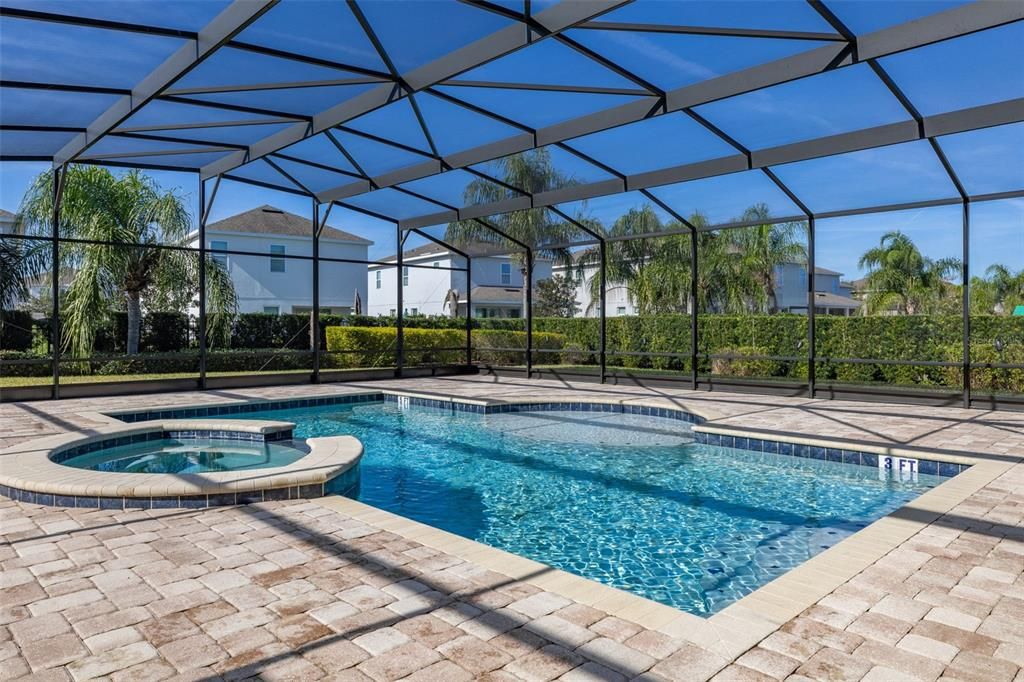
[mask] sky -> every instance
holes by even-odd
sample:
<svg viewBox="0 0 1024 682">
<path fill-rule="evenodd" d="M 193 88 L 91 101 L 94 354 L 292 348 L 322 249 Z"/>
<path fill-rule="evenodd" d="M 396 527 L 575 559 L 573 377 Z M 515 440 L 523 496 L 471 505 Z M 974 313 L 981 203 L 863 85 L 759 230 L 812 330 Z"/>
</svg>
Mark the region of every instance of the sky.
<svg viewBox="0 0 1024 682">
<path fill-rule="evenodd" d="M 432 142 L 445 155 L 519 134 L 516 126 L 468 111 L 443 98 L 456 97 L 536 129 L 640 99 L 638 95 L 551 92 L 448 84 L 415 98 L 432 138 L 428 141 L 407 98 L 345 123 L 351 130 L 334 133 L 363 170 L 374 176 L 424 162 Z M 909 114 L 866 64 L 861 64 L 695 107 L 696 112 L 746 148 L 757 150 L 860 129 L 909 121 Z M 4 79 L 130 88 L 183 43 L 179 39 L 35 22 L 0 17 L 0 56 Z M 1024 71 L 998 67 L 1015 63 L 1024 39 L 1024 21 L 879 59 L 921 114 L 932 115 L 1024 96 Z M 775 173 L 815 212 L 958 196 L 928 143 L 920 141 L 776 167 Z M 664 90 L 678 88 L 825 45 L 817 40 L 769 39 L 572 29 L 566 35 Z M 597 182 L 613 177 L 601 164 L 628 175 L 734 155 L 737 149 L 684 114 L 677 112 L 569 141 L 570 145 L 599 162 L 595 165 L 554 146 L 547 149 L 566 181 Z M 454 49 L 510 25 L 506 18 L 461 3 L 393 0 L 362 4 L 396 70 L 406 74 Z M 332 0 L 285 0 L 241 33 L 240 40 L 379 71 L 387 69 L 346 5 Z M 939 257 L 960 253 L 959 208 L 945 208 L 819 221 L 818 263 L 854 278 L 862 275 L 856 260 L 886 231 L 899 228 L 914 236 L 927 255 Z M 639 0 L 600 17 L 606 21 L 685 24 L 821 32 L 833 29 L 803 0 L 674 1 Z M 637 89 L 637 83 L 557 42 L 544 40 L 462 74 L 454 80 Z M 1024 123 L 938 138 L 969 194 L 1024 189 Z M 762 173 L 751 171 L 652 190 L 683 216 L 699 210 L 715 223 L 733 220 L 754 203 L 766 203 L 775 217 L 801 213 Z M 5 0 L 5 5 L 198 30 L 226 5 L 228 0 L 170 0 L 161 3 L 121 0 L 85 4 L 66 0 Z M 186 87 L 350 78 L 355 72 L 222 49 L 175 84 Z M 115 96 L 5 88 L 0 99 L 0 123 L 84 126 L 116 100 Z M 972 260 L 975 272 L 996 261 L 1024 268 L 1024 209 L 1019 199 L 977 205 Z M 828 0 L 827 5 L 859 36 L 962 4 L 961 0 Z M 336 86 L 191 95 L 193 100 L 217 101 L 312 114 L 367 91 L 369 85 Z M 339 173 L 280 162 L 316 193 L 351 183 L 357 168 L 321 135 L 292 146 L 285 152 L 343 171 Z M 213 221 L 267 203 L 305 216 L 311 207 L 305 198 L 240 184 L 224 183 L 212 211 Z M 259 115 L 177 103 L 152 102 L 130 118 L 128 125 L 152 125 L 167 121 L 220 122 Z M 335 208 L 330 224 L 373 240 L 370 259 L 394 254 L 394 226 L 359 213 Z M 436 204 L 386 189 L 349 199 L 353 205 L 402 219 L 442 210 Z M 462 205 L 472 174 L 455 171 L 408 183 L 405 187 L 447 204 Z M 25 188 L 45 164 L 1 162 L 0 208 L 15 211 Z M 7 133 L 0 140 L 5 154 L 53 153 L 69 139 L 69 133 Z M 283 124 L 198 129 L 178 135 L 247 144 L 284 128 Z M 629 194 L 572 207 L 609 224 L 641 199 Z M 162 187 L 178 189 L 194 212 L 199 182 L 189 173 L 153 172 Z M 92 153 L 139 151 L 138 162 L 148 161 L 141 150 L 166 144 L 109 137 L 93 147 Z M 275 170 L 258 161 L 235 171 L 251 179 L 282 182 Z M 220 155 L 199 151 L 168 158 L 203 166 Z M 408 149 L 389 147 L 357 133 L 389 137 Z M 495 173 L 495 163 L 481 163 L 476 169 Z M 534 13 L 554 3 L 533 0 Z M 500 3 L 521 10 L 517 0 Z"/>
</svg>

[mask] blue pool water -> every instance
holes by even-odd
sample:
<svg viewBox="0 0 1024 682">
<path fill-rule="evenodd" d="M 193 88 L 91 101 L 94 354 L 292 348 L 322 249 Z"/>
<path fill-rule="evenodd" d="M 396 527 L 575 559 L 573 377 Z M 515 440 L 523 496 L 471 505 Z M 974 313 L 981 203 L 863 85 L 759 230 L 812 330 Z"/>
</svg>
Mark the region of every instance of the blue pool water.
<svg viewBox="0 0 1024 682">
<path fill-rule="evenodd" d="M 277 443 L 241 442 L 236 440 L 198 439 L 192 440 L 163 439 L 141 443 L 107 448 L 100 451 L 76 456 L 60 462 L 66 466 L 100 471 L 138 473 L 197 473 L 254 469 L 285 466 L 306 455 L 305 451 Z"/>
<path fill-rule="evenodd" d="M 400 408 L 392 402 L 247 413 L 243 417 L 294 421 L 296 438 L 346 434 L 356 436 L 365 446 L 358 499 L 375 506 L 696 614 L 711 614 L 940 483 L 941 478 L 921 474 L 916 482 L 881 481 L 875 468 L 694 444 L 687 423 L 668 419 L 616 413 L 554 411 L 480 415 L 426 407 Z"/>
</svg>

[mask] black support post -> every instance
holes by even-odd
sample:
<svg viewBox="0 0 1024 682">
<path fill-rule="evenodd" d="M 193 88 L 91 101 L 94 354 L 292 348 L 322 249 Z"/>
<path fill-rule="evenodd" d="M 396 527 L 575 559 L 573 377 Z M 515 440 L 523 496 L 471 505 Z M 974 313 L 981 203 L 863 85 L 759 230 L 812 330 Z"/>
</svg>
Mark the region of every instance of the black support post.
<svg viewBox="0 0 1024 682">
<path fill-rule="evenodd" d="M 698 240 L 698 233 L 691 225 L 691 232 L 690 267 L 691 271 L 690 284 L 690 335 L 691 389 L 696 390 L 698 385 L 698 276 L 699 259 L 697 250 Z"/>
<path fill-rule="evenodd" d="M 396 285 L 397 289 L 396 306 L 396 377 L 401 377 L 404 364 L 404 314 L 403 310 L 404 300 L 404 234 L 399 224 L 396 223 L 396 237 L 397 255 L 396 260 L 397 270 Z"/>
<path fill-rule="evenodd" d="M 815 226 L 815 219 L 813 215 L 808 215 L 808 319 L 807 337 L 808 347 L 807 351 L 808 363 L 808 397 L 813 399 L 815 395 L 815 366 L 816 352 L 815 329 Z"/>
<path fill-rule="evenodd" d="M 607 311 L 607 243 L 603 238 L 599 244 L 600 258 L 600 277 L 601 287 L 599 299 L 599 354 L 600 382 L 605 383 L 607 379 L 607 350 L 606 345 Z"/>
<path fill-rule="evenodd" d="M 206 239 L 207 206 L 205 194 L 205 181 L 200 178 L 198 191 L 199 201 L 198 239 L 199 243 L 198 286 L 197 343 L 199 354 L 199 372 L 198 385 L 200 390 L 204 390 L 206 386 L 207 360 L 207 346 L 206 275 L 206 258 L 207 254 Z"/>
<path fill-rule="evenodd" d="M 963 406 L 966 410 L 971 407 L 972 396 L 971 391 L 971 356 L 970 352 L 971 340 L 970 295 L 970 271 L 969 267 L 970 249 L 970 202 L 965 194 L 962 206 L 962 344 L 963 380 Z"/>
<path fill-rule="evenodd" d="M 311 336 L 311 343 L 313 355 L 313 366 L 311 380 L 313 384 L 320 383 L 320 362 L 321 346 L 320 342 L 319 267 L 320 207 L 315 197 L 312 202 L 312 318 L 310 322 Z"/>
<path fill-rule="evenodd" d="M 466 365 L 472 365 L 473 360 L 472 347 L 472 281 L 471 258 L 467 253 L 466 260 L 466 361 Z"/>
<path fill-rule="evenodd" d="M 528 378 L 532 378 L 533 356 L 533 339 L 532 330 L 533 326 L 532 311 L 532 301 L 533 259 L 533 250 L 529 248 L 526 252 L 526 268 L 524 285 L 526 294 L 525 308 L 526 338 L 526 369 Z"/>
<path fill-rule="evenodd" d="M 59 243 L 60 231 L 59 227 L 62 197 L 68 169 L 66 165 L 54 169 L 53 186 L 53 197 L 51 233 L 52 240 L 51 245 L 51 295 L 52 299 L 51 324 L 52 395 L 53 399 L 60 399 L 60 361 L 61 339 L 60 308 L 59 300 L 60 290 L 60 255 Z"/>
</svg>

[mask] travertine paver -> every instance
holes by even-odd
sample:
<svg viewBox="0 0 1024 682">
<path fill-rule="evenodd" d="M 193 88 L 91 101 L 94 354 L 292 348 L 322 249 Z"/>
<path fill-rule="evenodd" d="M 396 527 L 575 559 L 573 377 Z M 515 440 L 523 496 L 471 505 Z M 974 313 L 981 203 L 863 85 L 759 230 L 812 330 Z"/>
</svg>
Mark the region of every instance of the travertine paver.
<svg viewBox="0 0 1024 682">
<path fill-rule="evenodd" d="M 391 680 L 533 679 L 770 680 L 997 680 L 1024 682 L 1024 466 L 1017 464 L 749 649 L 729 659 L 691 641 L 651 629 L 500 574 L 312 502 L 284 502 L 197 511 L 175 510 L 123 511 L 49 508 L 0 500 L 0 680 L 30 676 L 58 679 L 238 679 L 245 678 Z M 771 430 L 998 455 L 1017 462 L 1024 451 L 1024 416 L 747 396 L 659 391 L 657 396 L 722 420 Z M 214 393 L 0 406 L 0 447 L 43 434 L 89 426 L 91 412 L 116 406 L 194 403 L 227 399 Z M 377 382 L 362 387 L 399 386 L 471 397 L 498 392 L 482 379 Z M 503 381 L 502 391 L 522 398 L 579 395 L 553 382 Z M 655 395 L 645 389 L 583 385 L 576 390 L 591 396 L 625 398 Z M 297 395 L 353 389 L 344 385 L 251 390 L 244 395 Z"/>
</svg>

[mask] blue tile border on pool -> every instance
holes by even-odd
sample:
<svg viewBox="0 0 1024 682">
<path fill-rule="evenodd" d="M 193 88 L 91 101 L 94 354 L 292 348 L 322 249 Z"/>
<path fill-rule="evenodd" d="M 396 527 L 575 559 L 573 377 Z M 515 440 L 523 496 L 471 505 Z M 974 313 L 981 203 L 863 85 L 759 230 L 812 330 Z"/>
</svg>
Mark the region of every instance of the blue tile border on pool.
<svg viewBox="0 0 1024 682">
<path fill-rule="evenodd" d="M 742 436 L 703 432 L 694 432 L 695 442 L 708 445 L 726 447 L 750 451 L 784 455 L 803 458 L 865 466 L 877 468 L 879 463 L 879 454 L 843 448 L 823 447 Z M 918 462 L 918 473 L 946 477 L 954 477 L 972 465 L 916 458 Z"/>
<path fill-rule="evenodd" d="M 366 394 L 293 399 L 274 401 L 205 406 L 201 407 L 160 409 L 108 415 L 121 421 L 131 423 L 143 421 L 170 419 L 185 419 L 197 417 L 228 416 L 263 411 L 345 404 L 366 403 L 381 400 L 383 393 Z"/>
</svg>

